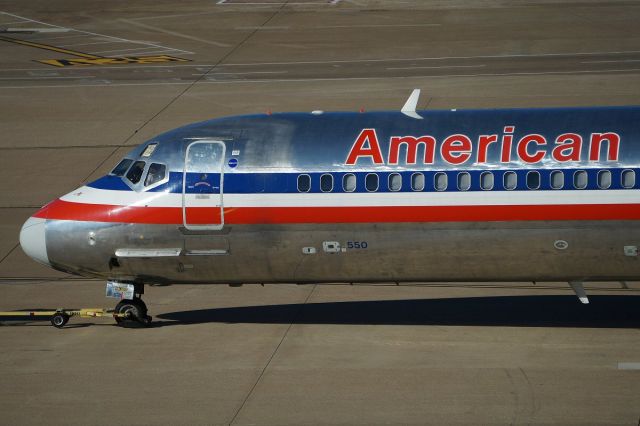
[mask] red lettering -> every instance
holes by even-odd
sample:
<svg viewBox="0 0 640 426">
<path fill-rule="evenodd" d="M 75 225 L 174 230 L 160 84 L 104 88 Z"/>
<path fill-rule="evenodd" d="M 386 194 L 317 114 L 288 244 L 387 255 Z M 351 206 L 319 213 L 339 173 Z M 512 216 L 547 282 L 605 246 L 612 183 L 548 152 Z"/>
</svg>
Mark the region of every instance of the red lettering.
<svg viewBox="0 0 640 426">
<path fill-rule="evenodd" d="M 406 145 L 406 164 L 416 164 L 417 160 L 417 149 L 419 145 L 424 145 L 424 164 L 434 164 L 435 148 L 436 141 L 434 137 L 430 136 L 422 136 L 418 138 L 411 136 L 405 136 L 403 137 L 392 137 L 391 140 L 389 150 L 389 159 L 388 164 L 397 165 L 399 160 L 399 150 L 402 145 Z"/>
<path fill-rule="evenodd" d="M 539 146 L 546 145 L 547 143 L 546 139 L 542 135 L 536 134 L 531 134 L 525 136 L 520 139 L 517 145 L 517 150 L 519 158 L 525 162 L 530 164 L 540 162 L 544 157 L 547 151 L 539 149 L 532 154 L 529 154 L 528 149 L 528 145 L 533 142 Z"/>
<path fill-rule="evenodd" d="M 355 141 L 349 153 L 345 163 L 347 165 L 355 165 L 358 160 L 362 157 L 367 157 L 371 158 L 374 164 L 384 164 L 380 147 L 375 129 L 363 129 Z"/>
<path fill-rule="evenodd" d="M 460 134 L 455 134 L 447 137 L 443 142 L 441 148 L 441 155 L 444 160 L 450 164 L 459 165 L 467 161 L 471 157 L 472 144 L 471 140 L 467 136 Z"/>
<path fill-rule="evenodd" d="M 487 151 L 489 145 L 498 141 L 498 135 L 479 135 L 478 146 L 477 163 L 487 163 Z"/>
<path fill-rule="evenodd" d="M 515 126 L 505 126 L 503 130 L 505 134 L 502 138 L 501 161 L 503 163 L 507 163 L 511 161 L 511 153 L 513 137 L 512 134 L 515 130 Z"/>
<path fill-rule="evenodd" d="M 555 141 L 556 147 L 553 149 L 552 154 L 553 159 L 559 162 L 580 161 L 582 142 L 582 138 L 579 134 L 571 133 L 567 133 L 558 136 Z"/>
<path fill-rule="evenodd" d="M 590 139 L 590 148 L 589 161 L 601 161 L 600 157 L 601 145 L 603 141 L 607 140 L 607 153 L 606 157 L 608 161 L 617 161 L 620 147 L 620 137 L 617 133 L 609 132 L 607 133 L 592 133 Z"/>
</svg>

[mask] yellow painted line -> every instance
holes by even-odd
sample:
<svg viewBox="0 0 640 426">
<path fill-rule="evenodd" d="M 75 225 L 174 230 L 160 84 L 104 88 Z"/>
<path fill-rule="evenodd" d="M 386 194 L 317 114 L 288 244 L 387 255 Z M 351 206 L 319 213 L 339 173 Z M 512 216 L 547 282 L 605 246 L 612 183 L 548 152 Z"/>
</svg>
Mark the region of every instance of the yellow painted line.
<svg viewBox="0 0 640 426">
<path fill-rule="evenodd" d="M 0 40 L 21 45 L 42 49 L 75 56 L 90 59 L 98 59 L 102 57 L 71 50 L 57 47 L 41 43 L 37 43 L 3 36 L 0 36 Z"/>
</svg>

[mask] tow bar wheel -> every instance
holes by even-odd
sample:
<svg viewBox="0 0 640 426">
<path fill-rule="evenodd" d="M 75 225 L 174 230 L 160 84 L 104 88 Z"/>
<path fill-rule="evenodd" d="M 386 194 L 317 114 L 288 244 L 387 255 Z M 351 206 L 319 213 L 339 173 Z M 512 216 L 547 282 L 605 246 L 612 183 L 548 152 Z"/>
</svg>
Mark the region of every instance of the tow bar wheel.
<svg viewBox="0 0 640 426">
<path fill-rule="evenodd" d="M 50 321 L 53 326 L 57 328 L 62 328 L 66 325 L 69 320 L 69 315 L 66 314 L 62 312 L 56 312 L 52 317 Z"/>
</svg>

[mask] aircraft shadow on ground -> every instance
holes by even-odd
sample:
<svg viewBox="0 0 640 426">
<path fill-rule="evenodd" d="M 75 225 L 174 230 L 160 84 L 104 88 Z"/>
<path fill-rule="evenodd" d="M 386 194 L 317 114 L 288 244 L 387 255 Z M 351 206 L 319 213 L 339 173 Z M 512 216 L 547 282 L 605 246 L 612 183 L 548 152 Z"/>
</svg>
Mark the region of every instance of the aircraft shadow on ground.
<svg viewBox="0 0 640 426">
<path fill-rule="evenodd" d="M 333 302 L 217 308 L 176 312 L 161 314 L 156 317 L 155 326 L 210 323 L 312 324 L 377 325 L 430 325 L 475 326 L 547 327 L 624 328 L 640 328 L 640 296 L 616 295 L 591 296 L 589 305 L 581 305 L 574 296 L 515 296 L 427 299 Z"/>
</svg>

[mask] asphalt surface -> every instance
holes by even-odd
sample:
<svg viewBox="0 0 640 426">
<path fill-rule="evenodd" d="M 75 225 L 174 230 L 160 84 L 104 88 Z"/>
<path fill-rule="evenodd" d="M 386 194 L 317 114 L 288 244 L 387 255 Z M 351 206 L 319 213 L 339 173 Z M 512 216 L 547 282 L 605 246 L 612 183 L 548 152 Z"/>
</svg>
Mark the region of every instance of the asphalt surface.
<svg viewBox="0 0 640 426">
<path fill-rule="evenodd" d="M 129 148 L 159 133 L 184 124 L 218 116 L 273 111 L 399 109 L 413 88 L 422 88 L 421 109 L 559 106 L 638 105 L 640 98 L 640 3 L 633 1 L 381 1 L 240 1 L 132 2 L 62 1 L 52 5 L 9 1 L 0 4 L 0 230 L 0 311 L 114 306 L 104 295 L 104 283 L 73 277 L 50 270 L 25 257 L 18 244 L 19 226 L 41 205 L 108 171 Z M 46 321 L 0 321 L 0 424 L 506 424 L 639 424 L 640 410 L 640 283 L 589 283 L 590 305 L 581 306 L 565 283 L 365 285 L 173 286 L 148 288 L 145 296 L 155 326 L 145 330 L 120 329 L 109 319 L 72 319 L 68 327 L 57 331 Z"/>
</svg>

